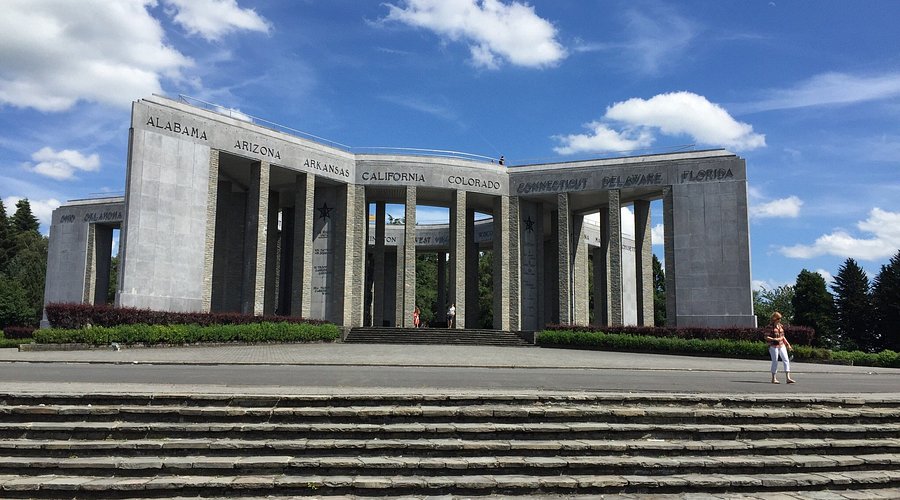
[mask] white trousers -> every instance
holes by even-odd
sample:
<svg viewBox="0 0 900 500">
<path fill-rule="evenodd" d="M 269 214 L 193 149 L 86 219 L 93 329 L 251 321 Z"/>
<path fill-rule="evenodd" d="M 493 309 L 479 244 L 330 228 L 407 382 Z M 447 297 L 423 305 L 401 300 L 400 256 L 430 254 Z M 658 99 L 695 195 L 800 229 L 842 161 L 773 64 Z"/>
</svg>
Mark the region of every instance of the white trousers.
<svg viewBox="0 0 900 500">
<path fill-rule="evenodd" d="M 786 346 L 782 345 L 778 347 L 769 346 L 769 350 L 772 362 L 771 365 L 771 372 L 773 375 L 777 373 L 778 359 L 780 355 L 786 373 L 790 373 L 790 362 Z"/>
</svg>

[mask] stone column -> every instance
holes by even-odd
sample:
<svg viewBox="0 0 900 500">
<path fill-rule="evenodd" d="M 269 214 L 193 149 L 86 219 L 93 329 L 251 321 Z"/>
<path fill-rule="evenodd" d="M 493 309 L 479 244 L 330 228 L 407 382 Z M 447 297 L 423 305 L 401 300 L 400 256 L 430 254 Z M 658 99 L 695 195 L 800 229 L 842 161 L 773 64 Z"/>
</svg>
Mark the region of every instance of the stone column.
<svg viewBox="0 0 900 500">
<path fill-rule="evenodd" d="M 510 292 L 511 284 L 509 258 L 510 235 L 509 196 L 494 197 L 493 207 L 492 269 L 493 291 L 493 329 L 509 331 L 509 324 Z"/>
<path fill-rule="evenodd" d="M 219 151 L 211 148 L 209 159 L 209 168 L 207 192 L 206 222 L 205 235 L 202 310 L 206 312 L 211 312 L 213 279 L 213 268 L 216 240 L 216 228 L 219 161 Z"/>
<path fill-rule="evenodd" d="M 459 304 L 457 304 L 457 319 L 462 328 L 480 328 L 479 306 L 478 302 L 479 296 L 479 246 L 475 239 L 475 209 L 466 209 L 466 215 L 465 282 L 465 288 L 468 292 L 466 296 L 465 313 L 462 317 L 459 314 Z"/>
<path fill-rule="evenodd" d="M 294 249 L 293 256 L 291 296 L 291 316 L 309 317 L 311 313 L 312 275 L 313 229 L 316 179 L 314 174 L 299 174 L 296 183 L 294 214 Z"/>
<path fill-rule="evenodd" d="M 677 327 L 676 314 L 677 310 L 676 281 L 676 275 L 677 263 L 675 257 L 674 194 L 671 186 L 666 186 L 663 190 L 664 243 L 664 258 L 666 294 L 666 326 L 671 327 Z"/>
<path fill-rule="evenodd" d="M 365 186 L 348 184 L 347 189 L 345 217 L 344 256 L 345 260 L 342 295 L 342 327 L 357 327 L 362 326 L 363 318 L 363 304 L 365 281 L 365 234 L 367 222 L 365 215 Z"/>
<path fill-rule="evenodd" d="M 402 325 L 408 328 L 414 327 L 412 315 L 416 306 L 416 212 L 417 190 L 415 186 L 407 186 L 406 191 L 404 238 L 404 299 L 403 303 L 404 311 Z"/>
<path fill-rule="evenodd" d="M 382 201 L 376 202 L 374 254 L 373 255 L 373 278 L 374 282 L 373 301 L 373 326 L 379 327 L 383 326 L 384 319 L 385 267 L 385 231 L 386 204 Z"/>
<path fill-rule="evenodd" d="M 608 287 L 608 298 L 609 324 L 613 326 L 623 325 L 623 296 L 622 273 L 622 244 L 621 221 L 621 202 L 619 189 L 608 191 L 609 203 L 608 212 L 606 221 L 608 229 L 607 237 L 608 245 Z"/>
<path fill-rule="evenodd" d="M 269 175 L 269 164 L 265 162 L 254 162 L 251 166 L 251 179 L 248 191 L 246 218 L 246 224 L 244 261 L 242 313 L 258 315 L 263 314 L 265 294 L 266 249 L 268 217 Z"/>
<path fill-rule="evenodd" d="M 652 259 L 651 217 L 649 200 L 635 200 L 634 205 L 635 231 L 635 258 L 638 326 L 654 326 L 654 308 L 653 299 L 654 295 Z"/>
<path fill-rule="evenodd" d="M 506 218 L 509 225 L 507 229 L 508 235 L 505 239 L 509 246 L 507 256 L 509 296 L 508 313 L 508 321 L 504 326 L 503 330 L 517 331 L 521 330 L 521 265 L 520 242 L 520 223 L 521 219 L 520 204 L 520 197 L 509 197 L 509 212 Z"/>
<path fill-rule="evenodd" d="M 85 304 L 93 304 L 94 297 L 94 293 L 96 286 L 96 224 L 88 224 L 87 237 L 87 243 L 84 282 L 82 301 Z"/>
<path fill-rule="evenodd" d="M 571 324 L 574 320 L 572 313 L 572 236 L 572 230 L 569 206 L 568 193 L 559 193 L 557 197 L 558 208 L 557 212 L 558 250 L 558 290 L 559 324 Z"/>
<path fill-rule="evenodd" d="M 574 323 L 580 325 L 588 325 L 590 316 L 589 305 L 589 291 L 588 287 L 589 271 L 588 244 L 584 237 L 584 215 L 573 215 L 573 239 L 572 243 L 574 252 L 573 266 L 574 270 L 572 283 L 573 289 Z"/>
<path fill-rule="evenodd" d="M 467 195 L 466 191 L 453 191 L 450 209 L 450 254 L 449 283 L 450 289 L 448 295 L 450 305 L 456 305 L 456 328 L 461 328 L 466 314 L 465 304 L 466 300 L 466 263 L 467 221 L 466 217 Z M 441 312 L 446 316 L 446 310 Z"/>
<path fill-rule="evenodd" d="M 437 292 L 435 318 L 433 322 L 433 326 L 437 326 L 444 317 L 448 308 L 447 299 L 447 252 L 437 252 Z"/>
</svg>

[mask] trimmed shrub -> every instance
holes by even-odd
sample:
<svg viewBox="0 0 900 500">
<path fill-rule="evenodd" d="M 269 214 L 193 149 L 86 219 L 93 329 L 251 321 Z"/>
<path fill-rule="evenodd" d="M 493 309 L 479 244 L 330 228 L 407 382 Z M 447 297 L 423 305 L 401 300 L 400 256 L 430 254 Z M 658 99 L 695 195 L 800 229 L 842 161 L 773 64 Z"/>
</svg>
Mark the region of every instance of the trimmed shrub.
<svg viewBox="0 0 900 500">
<path fill-rule="evenodd" d="M 748 359 L 769 359 L 768 347 L 765 342 L 746 340 L 709 339 L 645 336 L 594 331 L 561 330 L 548 330 L 540 333 L 536 344 L 542 347 L 661 353 L 699 355 Z M 794 348 L 795 359 L 810 362 L 826 362 L 833 361 L 862 366 L 900 367 L 900 354 L 894 351 L 886 350 L 876 354 L 865 353 L 860 351 L 832 351 L 828 349 L 800 345 Z"/>
<path fill-rule="evenodd" d="M 266 322 L 304 323 L 318 325 L 327 324 L 326 321 L 283 316 L 258 316 L 235 313 L 169 312 L 104 305 L 61 303 L 51 303 L 45 308 L 49 322 L 54 328 L 75 329 L 91 326 L 102 326 L 107 327 L 121 325 L 141 324 L 156 325 L 193 324 L 204 326 L 219 325 L 248 324 Z"/>
<path fill-rule="evenodd" d="M 542 347 L 563 347 L 621 351 L 709 355 L 745 358 L 755 358 L 768 356 L 765 343 L 750 341 L 736 341 L 724 339 L 714 339 L 710 340 L 667 337 L 660 337 L 598 332 L 544 331 L 538 336 L 537 344 Z"/>
<path fill-rule="evenodd" d="M 0 330 L 0 348 L 17 348 L 20 344 L 24 344 L 33 342 L 32 338 L 6 338 L 5 335 L 6 330 Z M 7 331 L 9 328 L 7 326 Z"/>
<path fill-rule="evenodd" d="M 17 348 L 19 345 L 24 344 L 32 343 L 34 341 L 31 339 L 12 339 L 0 338 L 0 348 Z"/>
<path fill-rule="evenodd" d="M 97 327 L 77 329 L 62 329 L 52 328 L 35 331 L 34 341 L 42 344 L 81 343 L 97 345 L 105 345 L 114 342 L 124 344 L 172 344 L 242 342 L 332 342 L 340 338 L 340 330 L 333 324 L 312 324 L 283 322 L 277 323 L 264 322 L 251 324 L 223 325 L 205 326 L 190 324 L 160 325 L 122 325 L 111 327 Z"/>
<path fill-rule="evenodd" d="M 7 339 L 30 339 L 35 329 L 34 327 L 12 326 L 7 326 L 3 331 L 3 336 Z"/>
<path fill-rule="evenodd" d="M 832 351 L 828 349 L 801 345 L 794 347 L 793 354 L 794 352 L 795 359 L 804 361 L 819 362 L 832 360 Z"/>
<path fill-rule="evenodd" d="M 576 332 L 601 332 L 609 334 L 623 334 L 641 336 L 708 340 L 719 339 L 741 341 L 762 341 L 767 334 L 768 328 L 709 328 L 691 327 L 679 328 L 632 326 L 600 326 L 578 325 L 547 325 L 548 330 Z M 792 345 L 811 345 L 815 337 L 815 332 L 812 328 L 785 325 L 785 334 Z"/>
</svg>

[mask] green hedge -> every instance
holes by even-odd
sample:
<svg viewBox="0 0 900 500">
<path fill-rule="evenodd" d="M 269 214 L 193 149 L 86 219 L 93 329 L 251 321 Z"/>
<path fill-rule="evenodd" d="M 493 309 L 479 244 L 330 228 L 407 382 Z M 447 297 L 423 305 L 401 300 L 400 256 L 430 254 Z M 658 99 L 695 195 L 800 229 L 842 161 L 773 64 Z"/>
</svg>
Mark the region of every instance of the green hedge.
<svg viewBox="0 0 900 500">
<path fill-rule="evenodd" d="M 0 348 L 17 348 L 20 344 L 27 343 L 31 343 L 32 339 L 29 338 L 25 339 L 17 338 L 9 339 L 4 336 L 4 332 L 0 329 Z"/>
<path fill-rule="evenodd" d="M 642 336 L 623 334 L 610 334 L 601 332 L 561 331 L 548 330 L 540 333 L 536 343 L 542 347 L 607 350 L 620 351 L 703 355 L 750 359 L 769 358 L 768 347 L 764 342 L 729 340 L 723 339 L 707 340 Z M 900 354 L 889 350 L 874 354 L 857 351 L 835 351 L 807 346 L 796 346 L 794 350 L 795 359 L 810 362 L 838 362 L 861 366 L 900 367 Z"/>
<path fill-rule="evenodd" d="M 34 342 L 42 344 L 80 343 L 103 345 L 114 342 L 122 344 L 180 344 L 236 342 L 314 342 L 319 341 L 332 342 L 340 338 L 340 331 L 334 324 L 280 323 L 265 323 L 226 325 L 202 326 L 191 324 L 159 325 L 122 325 L 111 327 L 98 327 L 78 329 L 43 329 L 34 332 Z"/>
</svg>

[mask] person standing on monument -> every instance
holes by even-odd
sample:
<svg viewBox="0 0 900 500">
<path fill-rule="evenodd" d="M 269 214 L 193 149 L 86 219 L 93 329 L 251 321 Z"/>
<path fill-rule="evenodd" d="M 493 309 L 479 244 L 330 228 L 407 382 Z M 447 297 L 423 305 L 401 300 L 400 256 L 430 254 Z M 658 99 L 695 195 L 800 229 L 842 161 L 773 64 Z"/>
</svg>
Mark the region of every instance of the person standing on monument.
<svg viewBox="0 0 900 500">
<path fill-rule="evenodd" d="M 413 320 L 414 328 L 419 328 L 420 326 L 420 309 L 416 306 L 415 309 L 413 313 Z"/>
<path fill-rule="evenodd" d="M 448 329 L 450 329 L 454 328 L 455 318 L 456 312 L 455 303 L 450 306 L 450 307 L 447 313 L 447 321 Z"/>
<path fill-rule="evenodd" d="M 788 355 L 788 350 L 793 350 L 792 346 L 785 337 L 783 325 L 781 324 L 782 314 L 777 311 L 772 314 L 765 339 L 769 346 L 769 350 L 771 358 L 771 383 L 775 384 L 779 383 L 776 377 L 779 357 L 781 358 L 786 376 L 786 381 L 789 385 L 796 382 L 790 377 L 790 361 Z"/>
</svg>

